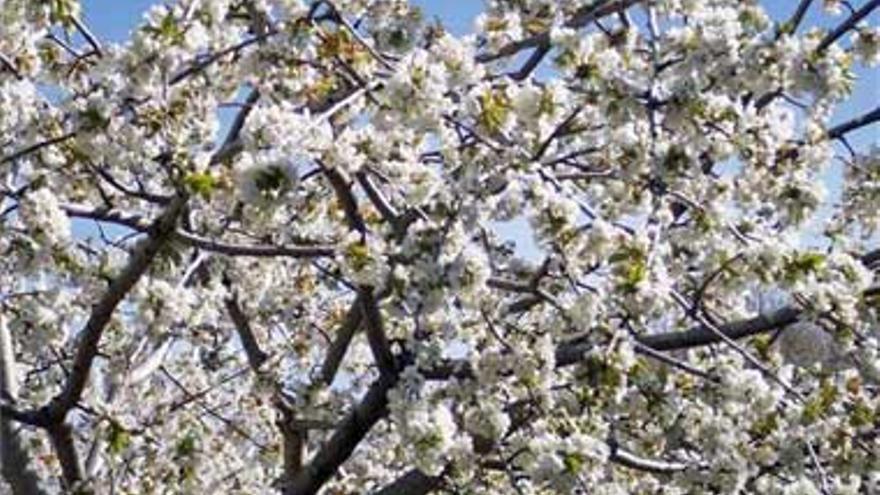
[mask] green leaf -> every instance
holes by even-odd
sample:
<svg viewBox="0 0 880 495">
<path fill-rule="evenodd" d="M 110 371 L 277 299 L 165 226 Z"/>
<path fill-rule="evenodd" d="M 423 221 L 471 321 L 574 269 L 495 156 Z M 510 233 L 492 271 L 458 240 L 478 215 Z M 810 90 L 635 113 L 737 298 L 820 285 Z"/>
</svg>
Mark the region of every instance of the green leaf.
<svg viewBox="0 0 880 495">
<path fill-rule="evenodd" d="M 403 50 L 409 47 L 411 43 L 411 39 L 409 33 L 406 29 L 400 27 L 392 31 L 388 39 L 388 43 L 395 49 Z"/>
<path fill-rule="evenodd" d="M 850 415 L 850 423 L 852 426 L 857 428 L 874 424 L 875 418 L 875 413 L 870 407 L 860 400 L 854 405 Z"/>
<path fill-rule="evenodd" d="M 824 414 L 828 412 L 838 397 L 838 392 L 835 386 L 827 379 L 823 379 L 817 394 L 808 400 L 804 407 L 802 417 L 802 422 L 806 424 L 810 424 L 816 421 Z"/>
<path fill-rule="evenodd" d="M 179 440 L 175 448 L 175 458 L 186 458 L 192 455 L 196 450 L 198 439 L 195 433 L 189 432 L 180 440 Z"/>
<path fill-rule="evenodd" d="M 345 258 L 352 266 L 357 271 L 363 270 L 371 262 L 369 250 L 365 243 L 361 242 L 356 242 L 347 246 L 345 250 Z"/>
<path fill-rule="evenodd" d="M 538 105 L 538 111 L 539 115 L 551 115 L 556 107 L 556 103 L 554 100 L 554 96 L 552 91 L 546 88 L 542 90 Z"/>
<path fill-rule="evenodd" d="M 755 348 L 760 356 L 764 359 L 769 359 L 772 340 L 772 337 L 769 335 L 758 335 L 752 340 L 752 344 Z"/>
<path fill-rule="evenodd" d="M 791 34 L 793 32 L 794 24 L 789 21 L 781 23 L 778 27 L 778 33 L 781 35 Z"/>
<path fill-rule="evenodd" d="M 105 118 L 97 108 L 90 107 L 79 113 L 79 117 L 82 122 L 84 130 L 93 130 L 100 129 L 106 126 L 109 120 Z"/>
<path fill-rule="evenodd" d="M 180 25 L 179 25 L 172 12 L 168 12 L 161 20 L 157 26 L 148 26 L 144 28 L 144 30 L 154 35 L 158 38 L 169 42 L 172 44 L 179 44 L 183 42 L 185 38 L 185 34 Z"/>
<path fill-rule="evenodd" d="M 131 443 L 131 437 L 128 431 L 123 428 L 119 423 L 113 421 L 110 425 L 110 429 L 108 435 L 108 451 L 113 454 L 119 454 L 125 450 Z"/>
<path fill-rule="evenodd" d="M 78 5 L 74 0 L 50 0 L 50 9 L 49 16 L 50 22 L 61 24 L 66 30 L 71 31 L 74 27 L 73 20 L 77 15 L 79 10 Z"/>
<path fill-rule="evenodd" d="M 585 463 L 585 459 L 583 455 L 576 453 L 566 453 L 563 459 L 564 464 L 566 472 L 571 474 L 575 474 L 580 472 L 582 468 Z"/>
<path fill-rule="evenodd" d="M 217 179 L 208 173 L 204 172 L 194 172 L 187 175 L 184 179 L 184 183 L 190 191 L 201 196 L 205 199 L 209 199 L 218 182 Z"/>
<path fill-rule="evenodd" d="M 777 429 L 779 424 L 778 419 L 778 415 L 775 413 L 771 413 L 755 421 L 752 426 L 751 431 L 757 438 L 762 438 L 772 433 Z"/>
<path fill-rule="evenodd" d="M 480 102 L 482 110 L 479 119 L 481 124 L 487 129 L 493 132 L 498 132 L 509 114 L 510 103 L 507 97 L 503 92 L 497 91 L 490 91 L 480 96 Z"/>
<path fill-rule="evenodd" d="M 417 450 L 421 451 L 425 451 L 430 450 L 436 448 L 440 446 L 442 442 L 442 438 L 439 433 L 433 432 L 432 433 L 421 438 L 416 442 L 416 446 Z"/>
<path fill-rule="evenodd" d="M 593 63 L 581 63 L 575 70 L 575 77 L 585 81 L 592 82 L 598 80 L 600 74 L 599 69 L 597 65 Z"/>
<path fill-rule="evenodd" d="M 641 251 L 636 248 L 629 246 L 625 246 L 620 248 L 610 255 L 609 262 L 613 264 L 628 261 L 632 259 L 637 259 L 643 257 Z"/>
<path fill-rule="evenodd" d="M 644 253 L 636 247 L 631 246 L 627 246 L 619 249 L 608 258 L 610 262 L 617 265 L 615 270 L 620 280 L 619 280 L 617 288 L 625 293 L 632 293 L 636 291 L 640 283 L 646 279 L 648 274 L 647 259 Z"/>
<path fill-rule="evenodd" d="M 792 256 L 785 262 L 783 270 L 785 280 L 792 282 L 797 280 L 808 274 L 815 273 L 819 271 L 824 265 L 826 258 L 824 254 L 816 252 L 805 252 L 796 254 Z"/>
</svg>

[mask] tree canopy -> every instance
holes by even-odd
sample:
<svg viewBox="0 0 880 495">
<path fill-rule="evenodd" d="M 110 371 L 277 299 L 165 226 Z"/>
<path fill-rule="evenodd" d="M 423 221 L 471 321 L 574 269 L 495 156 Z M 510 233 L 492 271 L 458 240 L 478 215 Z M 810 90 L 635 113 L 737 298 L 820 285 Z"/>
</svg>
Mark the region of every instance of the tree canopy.
<svg viewBox="0 0 880 495">
<path fill-rule="evenodd" d="M 840 113 L 865 75 L 880 63 L 880 0 L 791 1 L 785 18 L 772 19 L 757 0 L 488 0 L 470 35 L 455 35 L 402 0 L 180 0 L 153 5 L 123 44 L 111 43 L 94 33 L 76 0 L 4 0 L 0 10 L 0 494 L 268 493 L 303 494 L 594 494 L 665 493 L 855 494 L 880 492 L 880 146 L 876 132 L 880 106 Z"/>
</svg>

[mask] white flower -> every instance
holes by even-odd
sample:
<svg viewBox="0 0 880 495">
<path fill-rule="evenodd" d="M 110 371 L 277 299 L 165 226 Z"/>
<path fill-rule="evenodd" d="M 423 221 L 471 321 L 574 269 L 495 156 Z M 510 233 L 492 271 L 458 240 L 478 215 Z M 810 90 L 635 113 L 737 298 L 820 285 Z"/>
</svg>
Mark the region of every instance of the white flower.
<svg viewBox="0 0 880 495">
<path fill-rule="evenodd" d="M 385 258 L 385 244 L 381 238 L 373 236 L 364 236 L 358 232 L 352 231 L 341 242 L 337 255 L 337 259 L 346 277 L 357 284 L 381 287 L 385 284 L 389 268 L 388 262 Z"/>
<path fill-rule="evenodd" d="M 853 48 L 856 54 L 866 66 L 871 67 L 877 66 L 880 62 L 880 27 L 859 26 L 853 36 Z"/>
<path fill-rule="evenodd" d="M 402 434 L 410 446 L 414 449 L 413 453 L 416 457 L 417 466 L 428 474 L 433 475 L 439 474 L 445 466 L 446 456 L 450 450 L 454 448 L 458 429 L 451 411 L 444 405 L 430 406 L 423 404 L 411 404 L 397 414 L 401 415 L 398 419 Z"/>
<path fill-rule="evenodd" d="M 191 51 L 197 51 L 206 49 L 210 42 L 210 34 L 205 25 L 200 22 L 193 22 L 187 27 L 184 38 L 184 48 Z"/>
<path fill-rule="evenodd" d="M 468 245 L 453 262 L 449 268 L 450 285 L 452 289 L 462 291 L 464 295 L 471 295 L 484 286 L 491 274 L 488 259 L 483 251 L 472 245 Z"/>
<path fill-rule="evenodd" d="M 435 41 L 430 52 L 440 58 L 446 69 L 446 87 L 460 87 L 470 84 L 475 84 L 483 78 L 485 71 L 484 66 L 476 64 L 473 53 L 474 39 L 459 39 L 446 33 Z"/>
<path fill-rule="evenodd" d="M 839 15 L 843 12 L 843 4 L 842 0 L 823 0 L 823 8 L 825 12 L 829 14 L 834 16 Z"/>
<path fill-rule="evenodd" d="M 783 492 L 784 495 L 819 495 L 822 493 L 817 486 L 809 479 L 805 477 L 801 477 L 792 483 L 786 486 Z"/>
<path fill-rule="evenodd" d="M 56 246 L 64 244 L 70 239 L 71 233 L 70 221 L 60 206 L 57 196 L 48 188 L 43 187 L 25 195 L 20 204 L 21 218 L 36 238 L 50 246 Z"/>
<path fill-rule="evenodd" d="M 470 433 L 485 439 L 496 440 L 506 433 L 511 424 L 510 418 L 498 403 L 494 401 L 482 401 L 465 414 L 465 426 Z"/>
<path fill-rule="evenodd" d="M 258 156 L 256 160 L 246 154 L 238 162 L 238 191 L 241 198 L 245 203 L 261 206 L 265 206 L 277 201 L 285 195 L 295 189 L 299 177 L 297 164 L 291 160 L 273 160 L 271 156 Z"/>
<path fill-rule="evenodd" d="M 148 283 L 141 286 L 138 290 L 140 297 L 138 308 L 138 316 L 151 331 L 161 335 L 166 334 L 174 325 L 188 320 L 193 311 L 196 301 L 192 292 L 185 288 L 161 279 L 151 279 Z"/>
</svg>

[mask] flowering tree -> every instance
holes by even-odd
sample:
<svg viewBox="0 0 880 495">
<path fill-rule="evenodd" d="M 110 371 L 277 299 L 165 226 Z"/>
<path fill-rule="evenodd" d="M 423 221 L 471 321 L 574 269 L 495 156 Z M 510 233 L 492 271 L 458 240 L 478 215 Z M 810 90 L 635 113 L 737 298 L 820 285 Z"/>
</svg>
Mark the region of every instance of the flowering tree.
<svg viewBox="0 0 880 495">
<path fill-rule="evenodd" d="M 184 0 L 151 8 L 125 45 L 107 45 L 90 31 L 75 0 L 7 0 L 0 5 L 0 295 L 0 493 L 187 493 L 203 487 L 216 493 L 355 494 L 496 493 L 872 493 L 880 488 L 880 243 L 880 147 L 852 147 L 846 138 L 880 120 L 880 107 L 839 120 L 832 112 L 854 91 L 856 67 L 880 63 L 880 29 L 870 24 L 880 1 L 823 2 L 833 16 L 828 30 L 802 25 L 812 1 L 792 2 L 790 17 L 774 23 L 755 0 L 491 0 L 472 35 L 456 38 L 400 0 Z"/>
</svg>

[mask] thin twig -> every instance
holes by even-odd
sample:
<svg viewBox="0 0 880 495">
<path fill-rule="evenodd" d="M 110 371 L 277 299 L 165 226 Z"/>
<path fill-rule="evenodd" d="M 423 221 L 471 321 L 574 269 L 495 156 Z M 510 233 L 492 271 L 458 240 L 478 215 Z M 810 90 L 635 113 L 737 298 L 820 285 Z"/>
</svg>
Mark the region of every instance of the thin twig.
<svg viewBox="0 0 880 495">
<path fill-rule="evenodd" d="M 100 43 L 97 38 L 82 21 L 72 16 L 71 20 L 76 28 L 91 46 L 94 51 L 99 57 L 103 56 L 103 51 Z"/>
<path fill-rule="evenodd" d="M 815 52 L 819 54 L 823 52 L 832 44 L 853 28 L 863 19 L 869 15 L 874 10 L 880 7 L 880 0 L 872 0 L 853 13 L 849 18 L 825 36 L 816 47 Z"/>
</svg>

